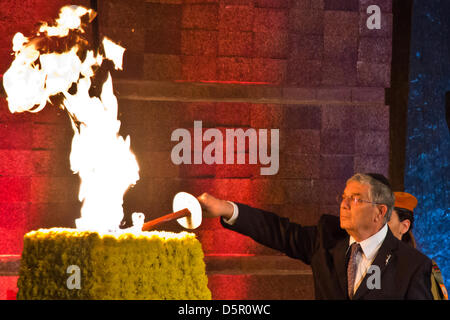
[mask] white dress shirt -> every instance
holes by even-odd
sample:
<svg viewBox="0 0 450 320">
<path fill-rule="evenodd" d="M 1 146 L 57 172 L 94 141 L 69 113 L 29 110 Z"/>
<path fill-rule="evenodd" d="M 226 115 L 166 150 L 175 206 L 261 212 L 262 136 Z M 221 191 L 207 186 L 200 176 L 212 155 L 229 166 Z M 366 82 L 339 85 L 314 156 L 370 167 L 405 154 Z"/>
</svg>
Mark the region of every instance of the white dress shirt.
<svg viewBox="0 0 450 320">
<path fill-rule="evenodd" d="M 367 272 L 378 252 L 387 234 L 388 228 L 386 223 L 378 232 L 363 241 L 359 242 L 363 253 L 359 252 L 356 258 L 357 268 L 355 281 L 354 288 L 354 294 Z M 351 235 L 349 241 L 349 247 L 356 241 Z"/>
<path fill-rule="evenodd" d="M 224 222 L 228 224 L 233 225 L 235 222 L 238 216 L 238 208 L 236 204 L 230 201 L 226 201 L 229 203 L 233 205 L 233 213 L 232 217 L 229 218 L 231 219 L 227 219 L 223 218 Z"/>
</svg>

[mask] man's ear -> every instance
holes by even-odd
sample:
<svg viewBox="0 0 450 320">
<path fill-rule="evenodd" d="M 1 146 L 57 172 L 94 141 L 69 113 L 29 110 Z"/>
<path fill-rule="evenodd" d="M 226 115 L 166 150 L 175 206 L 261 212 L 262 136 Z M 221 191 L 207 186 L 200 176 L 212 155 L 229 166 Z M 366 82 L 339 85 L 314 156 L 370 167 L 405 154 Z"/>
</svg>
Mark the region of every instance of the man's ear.
<svg viewBox="0 0 450 320">
<path fill-rule="evenodd" d="M 379 217 L 380 219 L 384 219 L 385 216 L 387 212 L 387 206 L 383 204 L 379 204 L 381 205 L 378 205 L 378 211 L 379 209 L 378 213 L 377 218 Z"/>
</svg>

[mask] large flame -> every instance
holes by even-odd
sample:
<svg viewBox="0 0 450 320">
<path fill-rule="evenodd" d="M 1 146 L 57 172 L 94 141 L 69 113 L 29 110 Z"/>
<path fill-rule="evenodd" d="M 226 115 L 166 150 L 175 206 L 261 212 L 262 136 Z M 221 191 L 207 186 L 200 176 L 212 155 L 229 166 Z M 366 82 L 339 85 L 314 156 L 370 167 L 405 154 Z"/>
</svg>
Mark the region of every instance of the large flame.
<svg viewBox="0 0 450 320">
<path fill-rule="evenodd" d="M 125 49 L 105 37 L 102 43 L 104 56 L 86 48 L 86 42 L 81 35 L 84 33 L 82 19 L 87 17 L 90 22 L 95 15 L 94 11 L 78 6 L 67 6 L 62 8 L 55 25 L 42 24 L 36 36 L 29 39 L 19 32 L 13 37 L 13 49 L 16 57 L 2 79 L 7 96 L 10 112 L 37 112 L 43 109 L 53 96 L 63 97 L 61 106 L 69 114 L 74 132 L 70 157 L 71 169 L 81 177 L 79 199 L 82 203 L 81 218 L 76 220 L 77 229 L 103 231 L 117 231 L 123 218 L 123 196 L 129 187 L 135 184 L 139 178 L 139 169 L 135 156 L 131 151 L 129 136 L 125 139 L 119 135 L 120 122 L 117 118 L 118 112 L 117 100 L 113 92 L 112 80 L 109 72 L 99 97 L 90 95 L 91 81 L 96 69 L 100 67 L 104 59 L 112 61 L 116 69 L 122 69 L 122 58 Z M 49 44 L 56 44 L 57 50 L 51 50 Z"/>
</svg>

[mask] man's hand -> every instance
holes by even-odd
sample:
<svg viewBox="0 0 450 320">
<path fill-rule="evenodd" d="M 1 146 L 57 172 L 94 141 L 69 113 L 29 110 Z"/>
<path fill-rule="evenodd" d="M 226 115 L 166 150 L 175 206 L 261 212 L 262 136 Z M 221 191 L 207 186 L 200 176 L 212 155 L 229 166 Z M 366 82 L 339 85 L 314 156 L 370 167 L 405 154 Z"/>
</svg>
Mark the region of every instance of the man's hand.
<svg viewBox="0 0 450 320">
<path fill-rule="evenodd" d="M 233 205 L 228 202 L 224 200 L 218 199 L 207 193 L 204 193 L 197 198 L 200 203 L 204 213 L 204 216 L 209 218 L 222 217 L 226 219 L 230 219 L 233 214 Z"/>
</svg>

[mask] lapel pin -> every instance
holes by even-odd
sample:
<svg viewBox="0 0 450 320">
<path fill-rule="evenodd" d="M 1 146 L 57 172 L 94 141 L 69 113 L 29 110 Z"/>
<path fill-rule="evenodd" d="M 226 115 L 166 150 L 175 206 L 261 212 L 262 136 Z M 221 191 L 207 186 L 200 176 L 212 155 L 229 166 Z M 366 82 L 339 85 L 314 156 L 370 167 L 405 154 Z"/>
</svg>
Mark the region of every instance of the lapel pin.
<svg viewBox="0 0 450 320">
<path fill-rule="evenodd" d="M 389 254 L 386 259 L 385 264 L 386 265 L 387 265 L 391 257 L 391 254 Z"/>
</svg>

